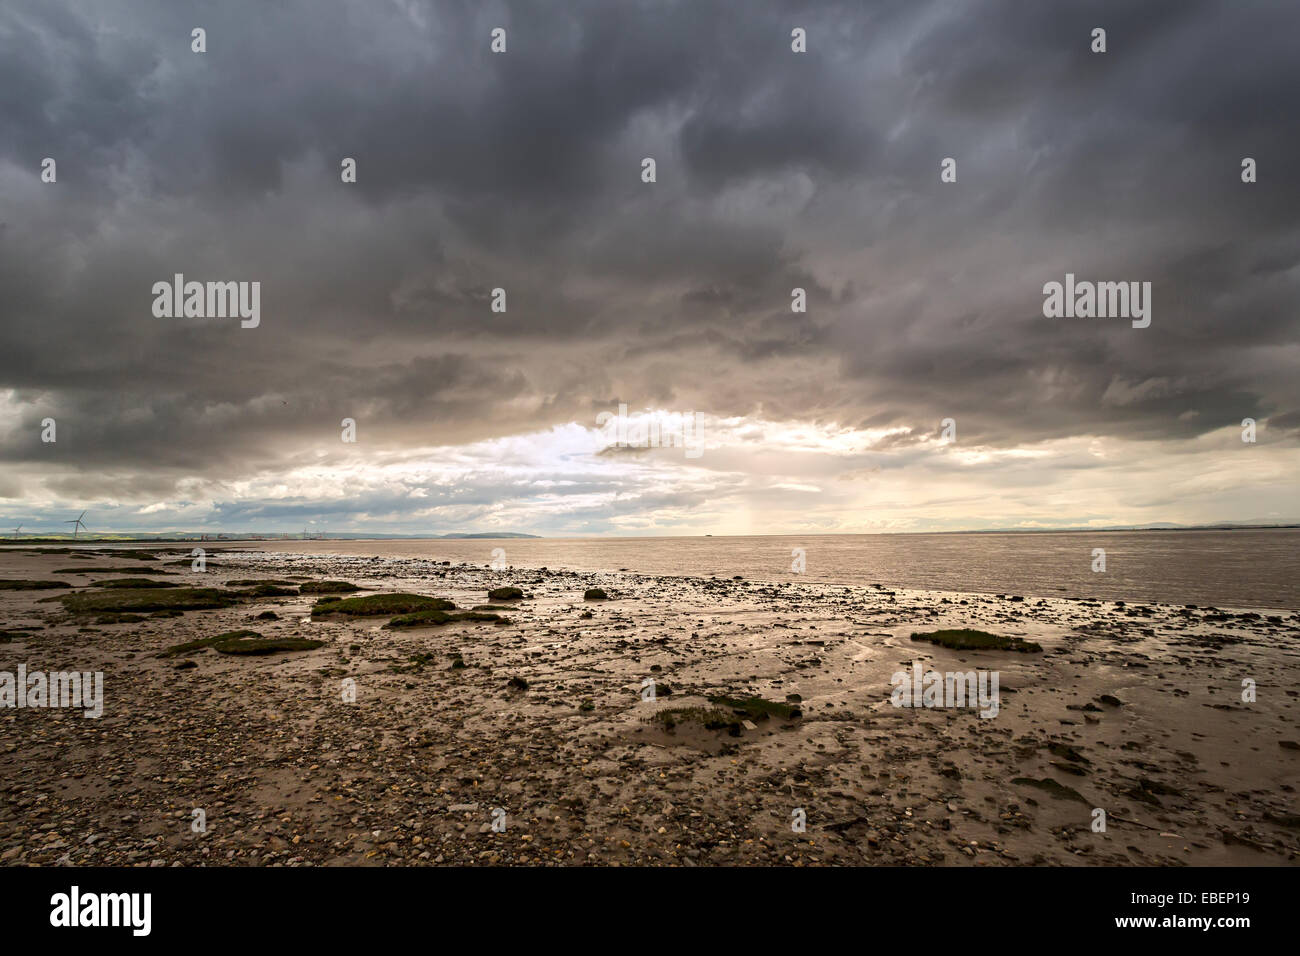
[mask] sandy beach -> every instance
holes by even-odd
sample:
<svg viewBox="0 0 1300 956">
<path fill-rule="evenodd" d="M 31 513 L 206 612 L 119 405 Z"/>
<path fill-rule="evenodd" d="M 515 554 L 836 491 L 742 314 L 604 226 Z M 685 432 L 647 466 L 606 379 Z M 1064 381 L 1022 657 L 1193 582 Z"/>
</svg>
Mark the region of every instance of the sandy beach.
<svg viewBox="0 0 1300 956">
<path fill-rule="evenodd" d="M 489 567 L 433 560 L 214 550 L 198 574 L 182 546 L 88 552 L 33 548 L 0 551 L 0 580 L 68 584 L 0 589 L 0 670 L 103 672 L 103 716 L 88 720 L 78 708 L 0 707 L 0 860 L 7 864 L 247 865 L 1078 865 L 1293 865 L 1300 845 L 1295 789 L 1300 780 L 1300 612 L 1146 604 L 738 580 Z M 61 599 L 113 578 L 143 578 L 187 588 L 220 588 L 223 606 L 182 612 L 74 613 Z M 894 707 L 890 677 L 916 663 L 935 672 L 997 671 L 1001 694 L 996 717 L 968 707 Z M 388 592 L 442 598 L 485 619 L 388 628 L 392 615 L 331 614 L 328 604 Z M 911 639 L 913 633 L 969 627 L 1038 644 L 1042 651 L 957 650 Z M 321 646 L 266 654 L 170 647 L 240 630 L 245 640 L 306 639 Z M 332 602 L 298 588 L 322 580 L 357 585 Z M 731 711 L 726 727 L 690 718 L 690 711 Z M 523 599 L 488 599 L 491 588 L 519 587 Z M 761 713 L 726 704 L 755 698 L 773 706 Z M 1256 700 L 1243 701 L 1243 679 L 1256 682 Z"/>
</svg>

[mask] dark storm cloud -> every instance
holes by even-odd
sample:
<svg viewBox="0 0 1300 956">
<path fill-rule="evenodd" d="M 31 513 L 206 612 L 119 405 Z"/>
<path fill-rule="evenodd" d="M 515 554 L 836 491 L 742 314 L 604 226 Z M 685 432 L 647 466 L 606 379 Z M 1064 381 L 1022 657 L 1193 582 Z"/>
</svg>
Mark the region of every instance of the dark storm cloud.
<svg viewBox="0 0 1300 956">
<path fill-rule="evenodd" d="M 928 435 L 942 416 L 959 416 L 964 437 L 1002 446 L 1073 435 L 1182 439 L 1249 417 L 1293 421 L 1300 407 L 1294 368 L 1300 213 L 1294 6 L 1267 2 L 878 3 L 484 2 L 73 3 L 10 0 L 0 12 L 0 386 L 12 389 L 2 459 L 132 474 L 142 490 L 197 470 L 219 478 L 283 468 L 333 441 L 342 417 L 357 417 L 370 448 L 455 444 L 593 418 L 612 401 L 875 427 L 906 424 Z M 1082 278 L 1152 281 L 1153 325 L 1136 331 L 1120 320 L 1044 320 L 1040 287 L 1070 271 Z M 263 324 L 153 318 L 150 287 L 178 271 L 190 278 L 261 280 Z M 59 160 L 57 186 L 37 182 L 43 156 Z M 38 441 L 43 417 L 59 420 L 58 448 Z M 488 32 L 508 27 L 509 53 L 490 54 Z M 791 27 L 808 28 L 810 53 L 790 53 Z M 1088 51 L 1091 27 L 1107 28 L 1110 53 Z M 1259 160 L 1260 183 L 1240 183 L 1241 157 Z M 339 183 L 341 157 L 358 159 L 359 183 Z M 790 314 L 793 286 L 808 289 L 809 314 Z M 939 183 L 939 160 L 957 158 L 958 183 Z M 657 158 L 658 183 L 640 182 L 641 157 Z M 192 27 L 207 29 L 207 54 L 189 52 Z M 508 313 L 488 310 L 495 286 L 508 289 Z"/>
</svg>

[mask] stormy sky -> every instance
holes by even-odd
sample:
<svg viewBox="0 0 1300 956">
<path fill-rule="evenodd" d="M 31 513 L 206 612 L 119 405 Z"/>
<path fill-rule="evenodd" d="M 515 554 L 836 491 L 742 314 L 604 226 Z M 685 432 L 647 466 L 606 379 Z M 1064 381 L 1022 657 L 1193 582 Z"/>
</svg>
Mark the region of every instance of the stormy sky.
<svg viewBox="0 0 1300 956">
<path fill-rule="evenodd" d="M 521 531 L 542 534 L 777 533 L 1297 520 L 1300 453 L 1300 125 L 1296 121 L 1300 6 L 1237 0 L 779 2 L 686 0 L 285 0 L 230 2 L 7 0 L 0 8 L 0 520 L 28 531 L 55 530 L 84 508 L 89 530 Z M 1124 318 L 1044 318 L 1043 286 L 1070 273 L 1082 280 L 1151 282 L 1151 326 L 1137 330 Z M 179 272 L 188 280 L 261 282 L 261 321 L 154 316 L 152 287 Z M 618 444 L 597 417 L 625 405 L 633 423 L 678 414 L 698 423 L 696 449 Z M 1258 182 L 1242 183 L 1242 158 L 1256 160 Z M 792 288 L 806 289 L 807 312 L 792 312 Z M 807 53 L 791 50 L 792 29 L 806 29 Z M 357 182 L 341 181 L 343 158 L 356 159 Z M 1106 53 L 1091 51 L 1093 28 L 1106 29 Z M 941 182 L 941 161 L 956 159 L 956 182 Z M 1257 420 L 1256 442 L 1242 442 L 1242 419 Z M 206 53 L 191 51 L 193 28 L 206 30 Z M 495 27 L 506 29 L 506 53 L 490 49 Z M 57 181 L 42 182 L 44 158 L 56 159 Z M 342 419 L 356 420 L 356 442 L 342 441 Z"/>
</svg>

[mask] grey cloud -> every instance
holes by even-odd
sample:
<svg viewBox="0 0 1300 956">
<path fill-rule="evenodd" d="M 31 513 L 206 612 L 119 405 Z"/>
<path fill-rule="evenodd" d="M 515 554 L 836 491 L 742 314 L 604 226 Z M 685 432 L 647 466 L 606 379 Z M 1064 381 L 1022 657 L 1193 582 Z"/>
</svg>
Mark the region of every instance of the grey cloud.
<svg viewBox="0 0 1300 956">
<path fill-rule="evenodd" d="M 1269 2 L 853 3 L 408 3 L 315 2 L 199 4 L 13 0 L 0 13 L 0 371 L 0 387 L 15 390 L 0 462 L 134 476 L 137 489 L 165 489 L 189 473 L 220 479 L 287 468 L 335 437 L 340 417 L 357 416 L 372 450 L 461 443 L 577 421 L 590 424 L 609 397 L 713 413 L 927 430 L 954 414 L 965 439 L 1004 446 L 1083 434 L 1178 442 L 1250 416 L 1282 423 L 1300 406 L 1300 386 L 1283 357 L 1297 346 L 1300 128 L 1292 121 L 1297 10 Z M 152 318 L 149 287 L 179 271 L 192 278 L 261 279 L 263 327 Z M 1042 318 L 1041 285 L 1071 270 L 1081 277 L 1151 280 L 1156 291 L 1153 325 Z M 48 413 L 59 419 L 59 448 L 40 445 L 37 422 Z M 511 31 L 507 56 L 488 53 L 488 30 L 499 23 Z M 1260 160 L 1260 182 L 1242 185 L 1238 165 L 1247 154 Z M 44 155 L 60 160 L 56 187 L 35 181 Z M 1090 54 L 1087 31 L 1107 27 L 1110 53 Z M 789 30 L 807 27 L 811 53 L 789 53 Z M 337 162 L 355 155 L 361 181 L 341 185 Z M 789 313 L 791 287 L 809 290 L 809 314 Z M 640 183 L 640 157 L 659 160 L 659 183 Z M 938 182 L 942 157 L 958 158 L 958 184 Z M 189 52 L 189 30 L 207 28 L 209 53 Z M 508 289 L 509 312 L 489 312 L 490 289 Z"/>
</svg>

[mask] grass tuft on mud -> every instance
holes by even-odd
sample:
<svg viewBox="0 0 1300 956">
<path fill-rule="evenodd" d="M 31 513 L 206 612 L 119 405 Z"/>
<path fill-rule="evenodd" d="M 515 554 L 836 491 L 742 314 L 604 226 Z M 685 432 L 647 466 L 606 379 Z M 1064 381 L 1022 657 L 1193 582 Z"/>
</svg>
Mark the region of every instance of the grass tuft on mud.
<svg viewBox="0 0 1300 956">
<path fill-rule="evenodd" d="M 1004 650 L 1022 653 L 1035 653 L 1043 650 L 1039 644 L 1025 641 L 1019 638 L 1002 636 L 973 629 L 945 629 L 931 632 L 915 632 L 910 636 L 913 641 L 926 642 L 954 650 Z"/>
</svg>

